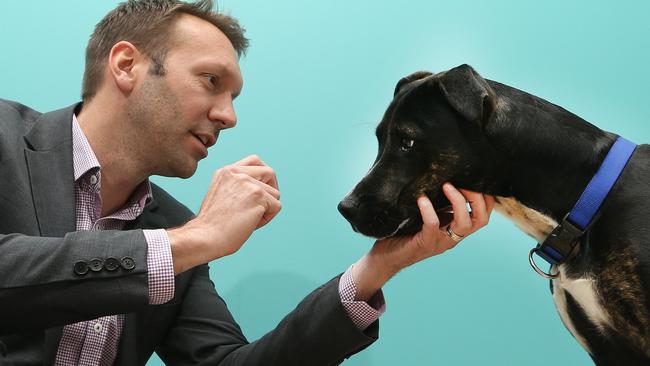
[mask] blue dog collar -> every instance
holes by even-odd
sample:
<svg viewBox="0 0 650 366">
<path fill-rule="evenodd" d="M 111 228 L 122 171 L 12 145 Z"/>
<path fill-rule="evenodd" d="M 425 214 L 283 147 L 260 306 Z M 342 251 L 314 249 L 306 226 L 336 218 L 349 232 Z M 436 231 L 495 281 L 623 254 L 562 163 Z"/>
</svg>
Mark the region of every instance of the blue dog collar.
<svg viewBox="0 0 650 366">
<path fill-rule="evenodd" d="M 557 274 L 552 275 L 539 269 L 532 258 L 534 253 L 552 265 L 558 265 L 566 261 L 575 247 L 579 238 L 585 233 L 603 202 L 625 167 L 635 150 L 637 145 L 619 136 L 608 153 L 600 167 L 589 183 L 572 209 L 544 241 L 531 250 L 529 254 L 529 261 L 534 270 L 546 278 L 555 278 Z"/>
</svg>

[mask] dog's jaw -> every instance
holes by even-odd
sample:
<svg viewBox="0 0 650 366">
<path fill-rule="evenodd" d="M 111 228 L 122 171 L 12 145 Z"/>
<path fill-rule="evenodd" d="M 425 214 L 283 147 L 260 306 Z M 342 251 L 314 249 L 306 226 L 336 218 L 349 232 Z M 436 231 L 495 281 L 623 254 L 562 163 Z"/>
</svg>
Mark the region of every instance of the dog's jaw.
<svg viewBox="0 0 650 366">
<path fill-rule="evenodd" d="M 411 221 L 411 218 L 406 218 L 408 219 L 403 220 L 398 226 L 391 234 L 381 238 L 378 238 L 378 240 L 382 240 L 394 236 Z"/>
</svg>

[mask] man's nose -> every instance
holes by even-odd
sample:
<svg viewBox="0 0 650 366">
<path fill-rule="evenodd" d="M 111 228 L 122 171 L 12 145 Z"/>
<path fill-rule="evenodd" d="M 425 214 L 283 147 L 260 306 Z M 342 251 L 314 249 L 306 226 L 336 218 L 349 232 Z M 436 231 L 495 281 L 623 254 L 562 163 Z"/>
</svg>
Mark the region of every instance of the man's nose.
<svg viewBox="0 0 650 366">
<path fill-rule="evenodd" d="M 237 118 L 232 101 L 232 98 L 227 96 L 220 96 L 211 108 L 208 116 L 210 120 L 216 122 L 220 124 L 220 129 L 226 129 L 235 127 L 237 122 Z"/>
<path fill-rule="evenodd" d="M 353 222 L 357 217 L 359 210 L 359 202 L 357 198 L 352 194 L 348 194 L 338 205 L 338 210 L 347 221 Z"/>
</svg>

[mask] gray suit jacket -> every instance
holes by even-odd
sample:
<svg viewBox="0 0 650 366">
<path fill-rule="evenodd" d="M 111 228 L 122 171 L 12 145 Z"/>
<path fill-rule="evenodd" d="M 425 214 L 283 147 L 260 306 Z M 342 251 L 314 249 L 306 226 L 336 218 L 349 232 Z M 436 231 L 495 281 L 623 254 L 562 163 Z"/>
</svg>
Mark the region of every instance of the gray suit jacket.
<svg viewBox="0 0 650 366">
<path fill-rule="evenodd" d="M 360 332 L 351 321 L 340 303 L 337 286 L 339 278 L 334 278 L 310 294 L 270 332 L 255 342 L 249 344 L 209 279 L 208 265 L 199 266 L 176 277 L 174 298 L 164 305 L 148 305 L 147 268 L 146 264 L 147 246 L 141 229 L 175 227 L 192 218 L 192 212 L 157 186 L 152 185 L 154 199 L 139 218 L 124 231 L 75 231 L 75 216 L 71 126 L 72 114 L 81 104 L 44 114 L 20 104 L 0 99 L 0 366 L 53 364 L 64 325 L 112 314 L 127 314 L 115 365 L 144 365 L 155 350 L 166 363 L 173 365 L 207 364 L 240 365 L 334 365 L 371 344 L 378 336 L 378 323 L 373 324 L 364 332 Z M 74 262 L 110 258 L 132 257 L 136 268 L 127 266 L 79 275 L 74 270 Z"/>
</svg>

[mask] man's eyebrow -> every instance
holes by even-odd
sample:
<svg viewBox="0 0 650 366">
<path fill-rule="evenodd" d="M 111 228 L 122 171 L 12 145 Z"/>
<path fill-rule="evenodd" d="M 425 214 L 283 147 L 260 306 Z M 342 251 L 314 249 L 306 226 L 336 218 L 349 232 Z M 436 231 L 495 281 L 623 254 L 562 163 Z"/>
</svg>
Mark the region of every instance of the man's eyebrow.
<svg viewBox="0 0 650 366">
<path fill-rule="evenodd" d="M 215 62 L 207 61 L 209 62 L 203 62 L 199 63 L 199 67 L 205 69 L 215 70 L 222 71 L 226 71 L 227 69 L 225 65 L 223 63 Z"/>
</svg>

